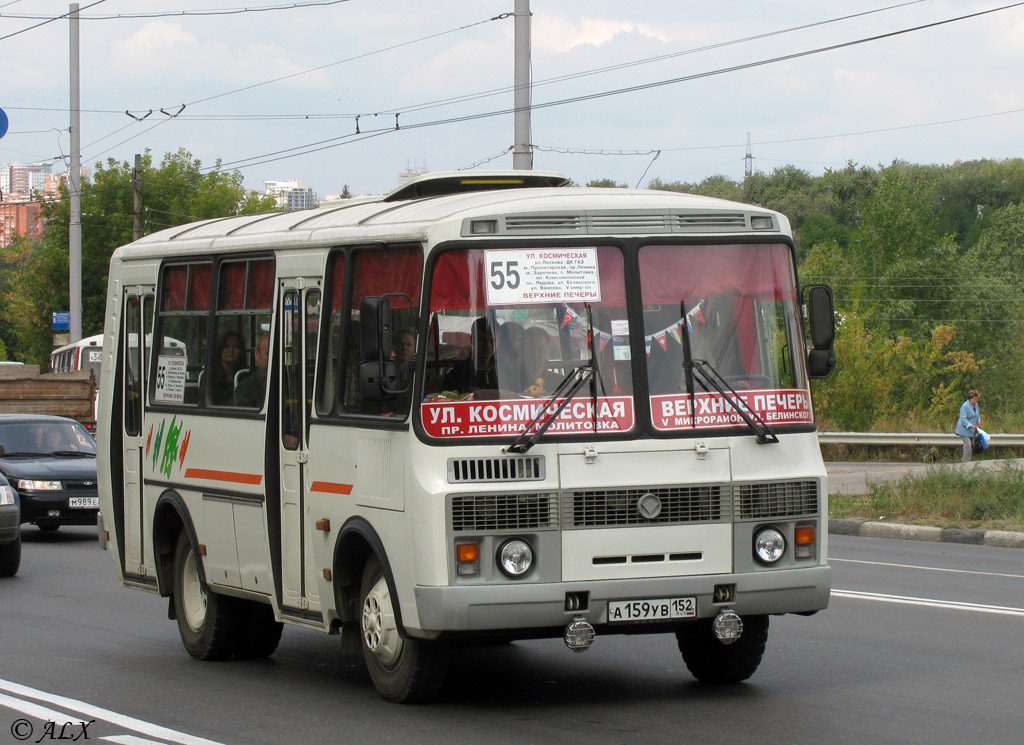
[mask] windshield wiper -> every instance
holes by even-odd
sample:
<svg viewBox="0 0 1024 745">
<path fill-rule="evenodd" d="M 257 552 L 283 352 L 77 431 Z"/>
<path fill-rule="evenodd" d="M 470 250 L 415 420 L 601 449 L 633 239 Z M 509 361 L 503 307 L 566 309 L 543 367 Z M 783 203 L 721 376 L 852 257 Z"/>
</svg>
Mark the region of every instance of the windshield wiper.
<svg viewBox="0 0 1024 745">
<path fill-rule="evenodd" d="M 580 389 L 593 378 L 595 371 L 593 362 L 588 361 L 570 370 L 564 377 L 550 397 L 545 401 L 531 421 L 526 426 L 523 431 L 504 451 L 520 454 L 526 453 L 540 438 Z M 553 412 L 549 411 L 551 404 L 564 394 L 564 399 Z"/>
<path fill-rule="evenodd" d="M 44 457 L 48 455 L 48 453 L 25 451 L 18 451 L 12 452 L 8 451 L 3 454 L 2 458 L 3 457 Z"/>
<path fill-rule="evenodd" d="M 707 360 L 693 359 L 685 363 L 695 379 L 707 390 L 714 389 L 731 405 L 755 434 L 758 444 L 779 443 L 778 437 L 761 416 L 742 399 L 717 370 Z"/>
<path fill-rule="evenodd" d="M 96 454 L 91 452 L 74 450 L 58 450 L 51 453 L 54 456 L 87 457 L 96 457 Z"/>
</svg>

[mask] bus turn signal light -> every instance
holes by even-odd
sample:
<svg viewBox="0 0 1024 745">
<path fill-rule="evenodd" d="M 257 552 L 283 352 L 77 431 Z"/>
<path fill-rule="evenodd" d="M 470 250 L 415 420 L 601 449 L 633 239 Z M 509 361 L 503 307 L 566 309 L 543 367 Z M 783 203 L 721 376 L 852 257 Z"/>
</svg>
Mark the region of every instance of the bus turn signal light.
<svg viewBox="0 0 1024 745">
<path fill-rule="evenodd" d="M 457 572 L 459 576 L 475 576 L 479 574 L 479 545 L 475 543 L 461 543 L 456 545 L 457 565 Z"/>
<path fill-rule="evenodd" d="M 799 527 L 795 529 L 794 538 L 795 544 L 799 546 L 806 545 L 811 545 L 815 543 L 815 527 Z"/>
</svg>

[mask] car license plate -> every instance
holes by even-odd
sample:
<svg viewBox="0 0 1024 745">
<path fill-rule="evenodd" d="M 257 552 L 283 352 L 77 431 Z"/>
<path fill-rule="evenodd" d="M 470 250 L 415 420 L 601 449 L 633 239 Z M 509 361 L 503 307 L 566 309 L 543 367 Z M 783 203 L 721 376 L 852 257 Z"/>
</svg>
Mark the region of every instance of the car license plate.
<svg viewBox="0 0 1024 745">
<path fill-rule="evenodd" d="M 648 621 L 657 621 L 696 617 L 696 601 L 694 597 L 681 597 L 643 600 L 611 601 L 608 605 L 608 623 Z"/>
<path fill-rule="evenodd" d="M 99 497 L 70 497 L 68 500 L 68 506 L 70 509 L 81 508 L 99 508 Z"/>
</svg>

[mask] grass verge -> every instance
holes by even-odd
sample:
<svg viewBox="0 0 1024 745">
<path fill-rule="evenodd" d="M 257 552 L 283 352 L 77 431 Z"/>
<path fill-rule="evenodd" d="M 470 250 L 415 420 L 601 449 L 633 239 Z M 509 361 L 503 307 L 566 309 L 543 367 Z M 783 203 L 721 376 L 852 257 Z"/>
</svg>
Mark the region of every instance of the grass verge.
<svg viewBox="0 0 1024 745">
<path fill-rule="evenodd" d="M 1024 532 L 1024 469 L 1008 464 L 997 470 L 974 469 L 963 471 L 940 465 L 930 469 L 923 475 L 907 475 L 896 481 L 868 482 L 869 495 L 857 496 L 832 495 L 829 499 L 829 513 L 831 518 L 850 518 L 950 528 L 962 528 Z"/>
</svg>

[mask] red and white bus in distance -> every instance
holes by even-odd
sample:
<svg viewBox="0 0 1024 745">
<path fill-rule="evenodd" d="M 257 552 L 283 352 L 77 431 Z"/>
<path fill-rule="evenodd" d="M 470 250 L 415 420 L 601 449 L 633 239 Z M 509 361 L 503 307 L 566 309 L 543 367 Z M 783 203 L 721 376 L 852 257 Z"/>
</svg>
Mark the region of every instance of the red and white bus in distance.
<svg viewBox="0 0 1024 745">
<path fill-rule="evenodd" d="M 443 683 L 447 644 L 461 640 L 509 640 L 556 636 L 579 652 L 607 633 L 674 633 L 688 668 L 701 681 L 738 682 L 754 674 L 764 651 L 771 614 L 812 614 L 829 604 L 826 475 L 818 446 L 809 379 L 829 375 L 834 364 L 831 291 L 825 285 L 798 286 L 788 219 L 761 208 L 670 192 L 570 187 L 558 173 L 516 171 L 426 174 L 386 196 L 333 203 L 314 210 L 221 219 L 172 228 L 117 250 L 111 260 L 100 432 L 101 540 L 116 562 L 122 583 L 168 596 L 186 650 L 199 659 L 252 658 L 273 654 L 285 623 L 342 633 L 342 643 L 362 650 L 371 678 L 385 699 L 402 702 L 429 699 Z M 130 338 L 146 340 L 142 356 Z"/>
</svg>

